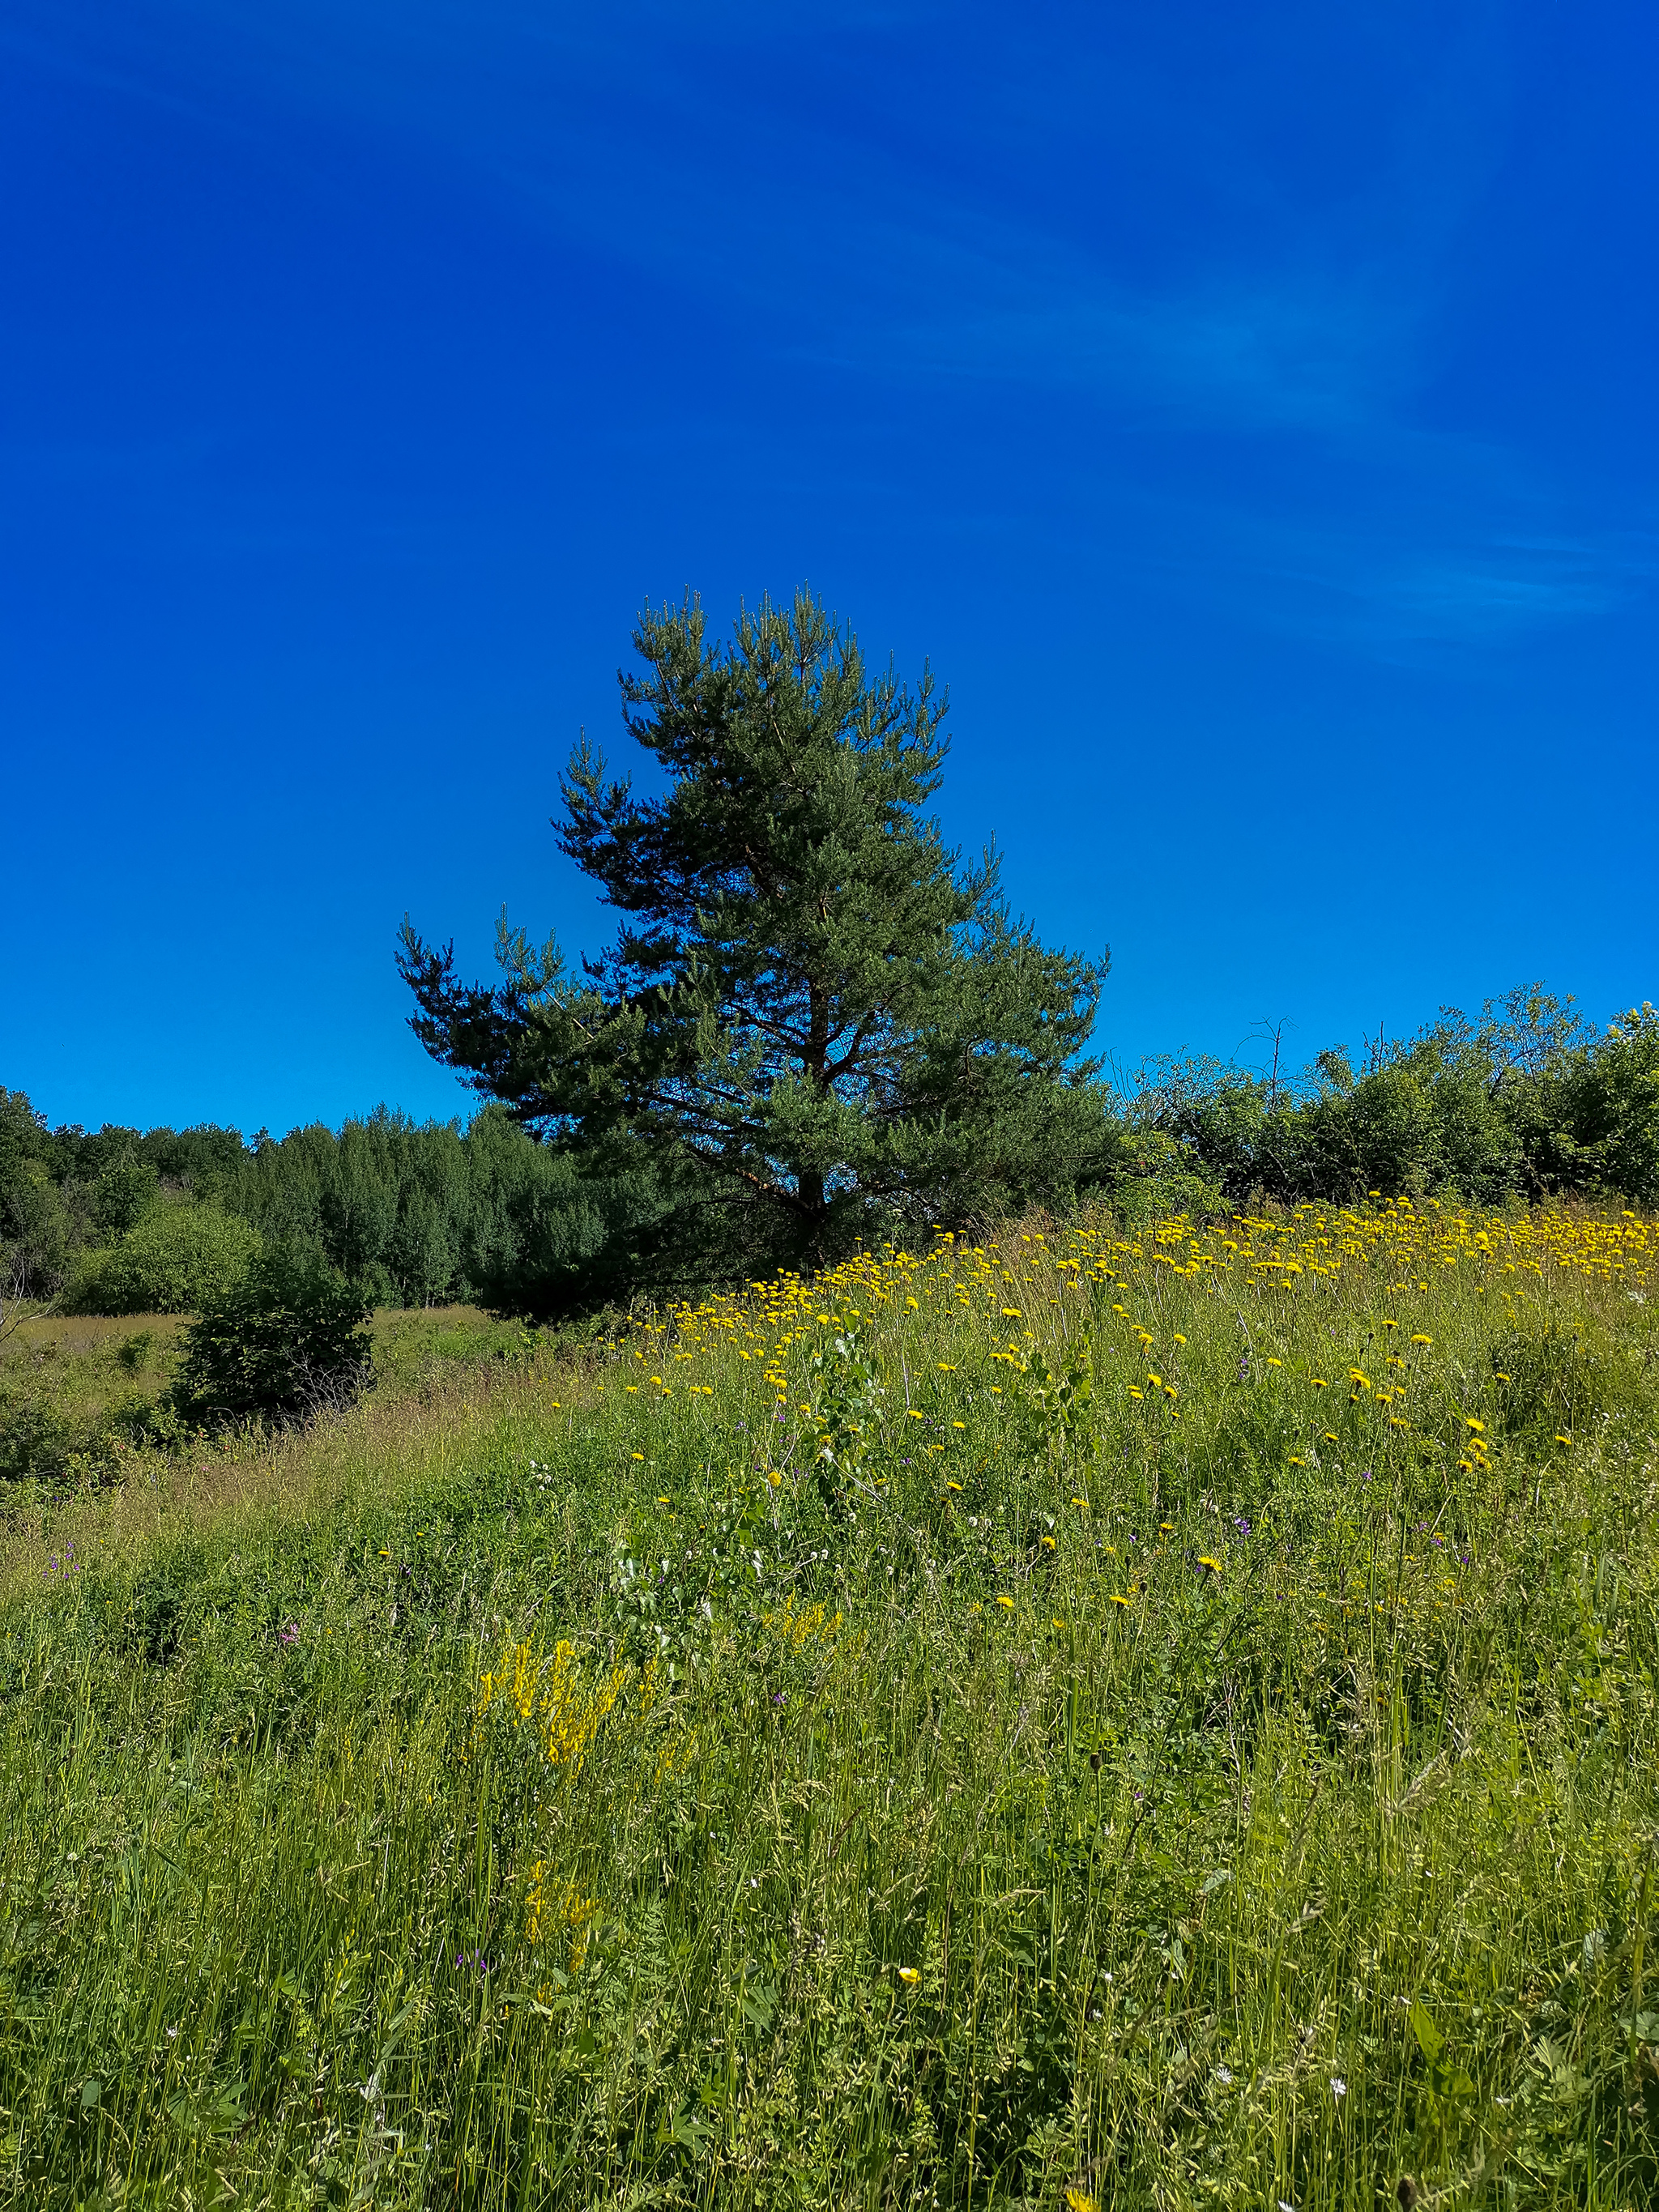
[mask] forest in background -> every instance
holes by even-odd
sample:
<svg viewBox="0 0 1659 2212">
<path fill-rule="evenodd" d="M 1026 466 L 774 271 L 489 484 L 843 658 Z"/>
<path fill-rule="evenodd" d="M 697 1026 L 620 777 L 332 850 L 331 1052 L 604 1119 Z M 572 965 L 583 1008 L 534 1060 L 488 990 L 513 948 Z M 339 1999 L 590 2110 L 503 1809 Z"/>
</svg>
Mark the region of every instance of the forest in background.
<svg viewBox="0 0 1659 2212">
<path fill-rule="evenodd" d="M 247 1140 L 234 1127 L 52 1129 L 21 1091 L 0 1091 L 0 1260 L 13 1295 L 91 1315 L 194 1311 L 270 1246 L 314 1255 L 386 1307 L 466 1302 L 536 1319 L 748 1276 L 792 1255 L 767 1249 L 756 1221 L 714 1185 L 653 1163 L 644 1146 L 631 1162 L 526 1129 L 500 1102 L 486 1104 L 468 1126 L 416 1122 L 385 1107 L 336 1131 L 319 1124 Z M 1197 1217 L 1259 1199 L 1342 1204 L 1364 1198 L 1439 1194 L 1489 1205 L 1572 1198 L 1650 1206 L 1659 1202 L 1659 1013 L 1644 1005 L 1598 1034 L 1564 1000 L 1535 986 L 1489 1004 L 1478 1018 L 1449 1010 L 1413 1038 L 1372 1045 L 1358 1064 L 1330 1049 L 1296 1079 L 1195 1059 L 1149 1063 L 1121 1092 L 1096 1083 L 1103 1137 L 1078 1197 L 1109 1200 L 1130 1219 L 1181 1211 Z M 889 1200 L 839 1217 L 843 1249 L 962 1224 L 948 1194 L 924 1220 Z"/>
<path fill-rule="evenodd" d="M 555 842 L 618 919 L 611 944 L 575 961 L 499 920 L 494 982 L 459 975 L 452 942 L 425 939 L 406 916 L 397 953 L 416 1037 L 484 1103 L 471 1124 L 418 1124 L 395 1111 L 247 1140 L 234 1127 L 51 1129 L 21 1091 L 0 1090 L 0 1296 L 86 1315 L 200 1311 L 252 1271 L 330 1270 L 371 1306 L 465 1303 L 538 1322 L 836 1265 L 860 1249 L 919 1249 L 937 1231 L 1108 1205 L 1126 1219 L 1212 1216 L 1237 1204 L 1450 1196 L 1490 1207 L 1565 1199 L 1659 1206 L 1659 1012 L 1645 1002 L 1599 1031 L 1542 983 L 1520 987 L 1471 1016 L 1449 1007 L 1413 1036 L 1322 1051 L 1299 1076 L 1199 1059 L 1158 1060 L 1115 1085 L 1091 1048 L 1110 958 L 1047 946 L 1006 902 L 994 848 L 965 862 L 930 809 L 947 760 L 947 696 L 926 663 L 915 682 L 865 663 L 855 635 L 803 585 L 787 604 L 764 598 L 717 638 L 696 599 L 640 614 L 619 700 L 643 791 L 583 736 L 562 774 Z"/>
</svg>

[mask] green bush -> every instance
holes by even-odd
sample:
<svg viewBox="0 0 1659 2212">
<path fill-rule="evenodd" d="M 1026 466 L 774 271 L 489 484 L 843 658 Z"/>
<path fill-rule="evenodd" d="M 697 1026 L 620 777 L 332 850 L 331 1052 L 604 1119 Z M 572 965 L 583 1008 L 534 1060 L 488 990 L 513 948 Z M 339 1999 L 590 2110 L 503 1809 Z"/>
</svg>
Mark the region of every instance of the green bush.
<svg viewBox="0 0 1659 2212">
<path fill-rule="evenodd" d="M 1445 1192 L 1485 1206 L 1555 1196 L 1619 1197 L 1635 1206 L 1659 1203 L 1659 1014 L 1650 1004 L 1630 1010 L 1598 1038 L 1542 986 L 1529 986 L 1486 1006 L 1477 1020 L 1449 1009 L 1416 1036 L 1370 1048 L 1370 1066 L 1356 1079 L 1346 1054 L 1328 1049 L 1291 1085 L 1203 1059 L 1150 1062 L 1128 1112 L 1128 1129 L 1142 1152 L 1157 1138 L 1175 1146 L 1182 1166 L 1218 1184 L 1233 1203 L 1261 1194 L 1284 1202 L 1355 1203 L 1370 1194 L 1420 1196 Z"/>
<path fill-rule="evenodd" d="M 372 1379 L 370 1342 L 363 1325 L 372 1308 L 368 1294 L 308 1254 L 277 1250 L 262 1255 L 245 1275 L 204 1304 L 200 1316 L 185 1333 L 183 1356 L 168 1401 L 181 1419 L 214 1428 L 259 1420 L 283 1424 L 302 1419 L 323 1406 L 341 1406 L 357 1395 Z"/>
<path fill-rule="evenodd" d="M 1200 1221 L 1224 1212 L 1227 1206 L 1216 1180 L 1192 1171 L 1193 1160 L 1159 1129 L 1146 1127 L 1138 1133 L 1138 1147 L 1133 1165 L 1111 1185 L 1111 1201 L 1115 1211 L 1126 1224 L 1136 1229 L 1178 1214 Z"/>
<path fill-rule="evenodd" d="M 1640 1206 L 1659 1205 L 1659 1009 L 1646 1002 L 1624 1014 L 1585 1054 L 1564 1086 L 1571 1095 L 1574 1139 L 1602 1188 Z"/>
<path fill-rule="evenodd" d="M 17 1296 L 35 1298 L 54 1296 L 60 1286 L 76 1238 L 74 1215 L 52 1174 L 49 1133 L 24 1093 L 0 1088 L 0 1274 Z"/>
<path fill-rule="evenodd" d="M 158 1178 L 154 1165 L 130 1155 L 114 1162 L 100 1174 L 92 1193 L 96 1225 L 106 1237 L 121 1237 L 131 1230 L 156 1201 Z"/>
<path fill-rule="evenodd" d="M 115 1246 L 84 1255 L 71 1280 L 64 1302 L 69 1311 L 106 1315 L 200 1311 L 243 1279 L 262 1248 L 258 1232 L 247 1222 L 216 1206 L 187 1203 L 155 1207 L 142 1216 Z"/>
</svg>

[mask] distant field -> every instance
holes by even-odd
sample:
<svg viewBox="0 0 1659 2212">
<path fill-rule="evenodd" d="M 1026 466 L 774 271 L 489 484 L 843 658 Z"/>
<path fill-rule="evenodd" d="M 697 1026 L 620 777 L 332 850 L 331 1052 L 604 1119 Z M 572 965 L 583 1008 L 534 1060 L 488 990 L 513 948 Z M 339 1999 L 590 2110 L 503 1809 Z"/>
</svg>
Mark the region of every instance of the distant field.
<svg viewBox="0 0 1659 2212">
<path fill-rule="evenodd" d="M 792 1277 L 564 1349 L 461 1310 L 380 1317 L 375 1393 L 302 1436 L 134 1455 L 115 1487 L 19 1486 L 0 1561 L 0 2185 L 17 2203 L 1190 2207 L 1371 2206 L 1408 2174 L 1431 2204 L 1635 2208 L 1659 2194 L 1659 1379 L 1655 1224 L 1626 1212 L 1504 1216 L 1405 1206 L 1122 1231 L 1106 1219 L 869 1255 L 815 1281 Z M 11 1355 L 99 1389 L 159 1389 L 173 1324 L 55 1323 Z M 140 1326 L 155 1337 L 136 1379 L 118 1357 Z"/>
<path fill-rule="evenodd" d="M 52 1491 L 70 1484 L 105 1481 L 121 1471 L 134 1445 L 143 1441 L 147 1418 L 171 1382 L 185 1316 L 140 1315 L 119 1317 L 46 1316 L 28 1319 L 0 1346 L 0 1480 L 37 1480 Z M 380 1310 L 371 1323 L 377 1376 L 392 1389 L 405 1389 L 427 1368 L 523 1355 L 525 1334 L 516 1324 L 497 1322 L 468 1305 Z"/>
</svg>

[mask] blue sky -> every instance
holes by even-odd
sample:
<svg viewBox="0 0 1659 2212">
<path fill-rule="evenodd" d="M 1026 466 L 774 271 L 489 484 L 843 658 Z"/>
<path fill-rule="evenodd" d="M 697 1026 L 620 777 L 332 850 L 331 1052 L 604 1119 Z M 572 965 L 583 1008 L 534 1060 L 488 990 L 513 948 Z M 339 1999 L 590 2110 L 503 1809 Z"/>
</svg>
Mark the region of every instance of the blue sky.
<svg viewBox="0 0 1659 2212">
<path fill-rule="evenodd" d="M 483 972 L 496 912 L 592 949 L 608 924 L 545 826 L 580 726 L 623 760 L 614 682 L 638 606 L 696 589 L 715 617 L 808 579 L 878 657 L 949 684 L 955 744 L 940 811 L 968 851 L 995 836 L 1012 897 L 1050 940 L 1113 955 L 1098 1042 L 1121 1063 L 1185 1047 L 1231 1055 L 1271 1019 L 1296 1059 L 1542 975 L 1602 1018 L 1659 988 L 1654 876 L 1659 391 L 1659 15 L 1637 4 L 1323 4 L 681 6 L 295 0 L 0 1 L 0 729 L 6 850 L 0 1074 L 57 1119 L 289 1125 L 391 1103 L 447 1117 L 466 1098 L 409 1036 L 392 944 L 404 910 Z"/>
</svg>

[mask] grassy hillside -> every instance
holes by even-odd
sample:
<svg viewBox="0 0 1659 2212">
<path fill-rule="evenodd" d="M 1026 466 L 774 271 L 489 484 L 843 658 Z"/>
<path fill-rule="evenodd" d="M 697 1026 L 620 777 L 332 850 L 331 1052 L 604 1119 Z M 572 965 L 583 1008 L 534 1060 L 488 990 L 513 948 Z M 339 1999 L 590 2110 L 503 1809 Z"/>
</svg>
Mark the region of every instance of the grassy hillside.
<svg viewBox="0 0 1659 2212">
<path fill-rule="evenodd" d="M 1107 1222 L 866 1257 L 815 1282 L 789 1277 L 559 1357 L 516 1340 L 483 1364 L 412 1357 L 358 1410 L 276 1444 L 137 1458 L 118 1491 L 19 1504 L 0 1559 L 0 2191 L 39 2204 L 1360 2206 L 1411 2174 L 1428 2202 L 1621 2208 L 1653 2201 L 1659 2143 L 1659 1966 L 1651 1941 L 1659 1819 L 1655 1225 L 1626 1214 L 1496 1217 L 1401 1206 L 1121 1233 Z"/>
</svg>

